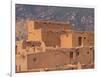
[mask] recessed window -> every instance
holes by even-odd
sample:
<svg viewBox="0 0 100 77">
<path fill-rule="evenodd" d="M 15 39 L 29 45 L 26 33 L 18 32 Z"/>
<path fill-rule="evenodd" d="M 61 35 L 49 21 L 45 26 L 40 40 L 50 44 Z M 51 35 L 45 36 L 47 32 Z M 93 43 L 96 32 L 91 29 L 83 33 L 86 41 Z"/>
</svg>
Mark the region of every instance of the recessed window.
<svg viewBox="0 0 100 77">
<path fill-rule="evenodd" d="M 89 54 L 89 51 L 86 53 Z"/>
<path fill-rule="evenodd" d="M 18 55 L 20 55 L 20 52 L 18 52 Z"/>
<path fill-rule="evenodd" d="M 72 60 L 73 56 L 73 52 L 70 52 L 70 57 Z"/>
<path fill-rule="evenodd" d="M 79 52 L 77 50 L 76 52 L 76 56 L 79 56 Z"/>
<path fill-rule="evenodd" d="M 78 45 L 81 46 L 82 44 L 82 37 L 78 37 Z"/>
<path fill-rule="evenodd" d="M 35 58 L 33 58 L 33 62 L 36 62 L 37 59 Z"/>
<path fill-rule="evenodd" d="M 86 37 L 83 38 L 86 39 Z"/>
<path fill-rule="evenodd" d="M 91 51 L 93 48 L 90 48 Z"/>
<path fill-rule="evenodd" d="M 17 55 L 17 46 L 17 44 L 15 49 L 16 51 L 15 51 Z"/>
</svg>

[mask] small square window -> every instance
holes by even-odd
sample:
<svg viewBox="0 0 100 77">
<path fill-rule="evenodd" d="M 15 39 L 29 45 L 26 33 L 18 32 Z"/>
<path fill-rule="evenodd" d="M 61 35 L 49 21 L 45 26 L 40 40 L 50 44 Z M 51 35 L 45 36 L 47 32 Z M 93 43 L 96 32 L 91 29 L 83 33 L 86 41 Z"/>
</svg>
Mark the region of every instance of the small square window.
<svg viewBox="0 0 100 77">
<path fill-rule="evenodd" d="M 89 54 L 89 51 L 86 53 Z"/>
<path fill-rule="evenodd" d="M 36 62 L 37 59 L 35 58 L 33 58 L 33 62 Z"/>
</svg>

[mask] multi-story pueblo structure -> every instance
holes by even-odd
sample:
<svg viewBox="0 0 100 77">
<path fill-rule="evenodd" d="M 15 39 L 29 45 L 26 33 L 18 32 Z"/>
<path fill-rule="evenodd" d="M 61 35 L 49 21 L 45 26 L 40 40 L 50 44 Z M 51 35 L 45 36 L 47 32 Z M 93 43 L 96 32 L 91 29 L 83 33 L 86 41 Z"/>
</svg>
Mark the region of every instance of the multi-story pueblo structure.
<svg viewBox="0 0 100 77">
<path fill-rule="evenodd" d="M 74 30 L 72 25 L 69 23 L 49 21 L 37 20 L 26 20 L 25 25 L 26 23 L 28 35 L 27 38 L 29 39 L 25 40 L 16 41 L 16 72 L 28 72 L 33 71 L 31 72 L 38 71 L 61 70 L 76 69 L 93 68 L 94 68 L 94 34 L 93 32 L 81 31 L 76 31 Z"/>
</svg>

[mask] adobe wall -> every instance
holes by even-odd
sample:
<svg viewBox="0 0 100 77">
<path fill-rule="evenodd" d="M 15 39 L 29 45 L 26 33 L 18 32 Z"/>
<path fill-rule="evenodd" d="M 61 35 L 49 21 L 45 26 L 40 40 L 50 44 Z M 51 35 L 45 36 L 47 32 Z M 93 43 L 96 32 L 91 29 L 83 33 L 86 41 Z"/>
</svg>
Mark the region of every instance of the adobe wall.
<svg viewBox="0 0 100 77">
<path fill-rule="evenodd" d="M 22 54 L 24 50 L 22 49 L 22 45 L 23 41 L 22 40 L 20 41 L 16 41 L 16 44 L 15 49 L 16 53 L 14 54 L 18 55 Z"/>
<path fill-rule="evenodd" d="M 15 50 L 16 54 L 15 52 L 16 56 L 15 55 L 16 60 L 15 62 L 16 66 L 16 72 L 26 71 L 27 69 L 27 57 L 26 59 L 27 55 L 26 57 L 27 53 L 26 49 L 23 49 L 23 41 L 16 41 L 16 46 Z"/>
<path fill-rule="evenodd" d="M 27 23 L 28 35 L 28 40 L 33 41 L 40 41 L 42 39 L 41 30 L 42 29 L 37 29 L 33 28 L 35 27 L 35 22 L 30 20 L 31 21 L 27 21 L 26 25 Z"/>
<path fill-rule="evenodd" d="M 56 46 L 64 48 L 78 47 L 83 46 L 93 46 L 94 44 L 94 36 L 93 32 L 83 32 L 73 31 L 69 33 L 66 33 L 73 29 L 71 25 L 70 24 L 62 23 L 55 22 L 43 21 L 37 21 L 29 20 L 31 21 L 27 21 L 28 35 L 28 40 L 39 41 L 43 41 L 46 45 L 47 46 L 51 46 L 56 47 Z M 79 45 L 79 41 L 78 38 L 81 37 L 82 39 L 82 45 Z M 65 33 L 61 33 L 63 32 L 65 31 Z"/>
<path fill-rule="evenodd" d="M 42 40 L 45 44 L 47 47 L 60 47 L 60 33 L 58 32 L 49 31 L 45 30 L 42 30 Z"/>
<path fill-rule="evenodd" d="M 84 46 L 94 46 L 94 33 L 92 32 L 84 32 L 84 44 L 83 42 Z M 86 37 L 86 38 L 85 39 L 85 37 Z"/>
<path fill-rule="evenodd" d="M 27 46 L 26 49 L 23 49 L 21 45 L 22 45 L 20 41 L 20 45 L 18 41 L 17 43 L 19 47 L 17 47 L 16 62 L 16 72 L 20 72 L 29 71 L 33 69 L 39 69 L 43 68 L 41 69 L 48 68 L 55 68 L 60 69 L 58 68 L 64 67 L 65 69 L 67 68 L 63 66 L 70 64 L 75 64 L 76 66 L 78 62 L 79 63 L 82 65 L 86 65 L 93 64 L 94 62 L 94 48 L 92 47 L 84 47 L 68 48 L 51 48 L 53 47 L 46 48 L 46 51 L 44 52 L 40 49 L 42 51 L 40 51 L 37 53 L 34 52 L 32 47 L 31 50 L 29 46 L 29 48 Z M 28 52 L 27 49 L 27 47 L 28 48 Z"/>
<path fill-rule="evenodd" d="M 41 41 L 43 45 L 44 49 L 41 48 L 43 47 L 38 48 L 37 46 L 37 49 L 33 47 L 29 47 L 23 48 L 23 41 L 16 41 L 16 70 L 17 72 L 22 71 L 27 71 L 32 69 L 47 68 L 51 68 L 55 67 L 57 68 L 65 66 L 63 65 L 72 64 L 76 64 L 78 63 L 86 65 L 93 63 L 94 63 L 94 47 L 93 49 L 94 43 L 94 36 L 93 32 L 84 32 L 70 31 L 68 30 L 72 30 L 72 27 L 70 26 L 66 26 L 66 24 L 64 23 L 60 24 L 60 23 L 39 21 L 29 21 L 27 22 L 28 32 L 28 41 Z M 79 45 L 79 37 L 81 37 L 81 45 Z M 49 49 L 47 48 L 46 50 L 46 47 L 54 47 Z M 33 52 L 36 50 L 37 53 Z M 45 52 L 42 51 L 44 50 Z M 67 30 L 69 31 L 66 31 Z"/>
<path fill-rule="evenodd" d="M 16 72 L 27 71 L 27 56 L 22 54 L 20 55 L 16 55 L 16 62 L 15 60 L 16 68 Z"/>
<path fill-rule="evenodd" d="M 63 48 L 72 48 L 72 33 L 70 32 L 64 32 L 66 33 L 62 33 L 60 36 L 60 45 L 61 43 L 60 47 Z"/>
<path fill-rule="evenodd" d="M 76 51 L 79 51 L 80 55 L 78 57 L 78 61 L 82 64 L 87 64 L 85 65 L 94 63 L 94 48 L 92 47 L 84 47 L 86 48 L 81 48 L 78 50 Z"/>
<path fill-rule="evenodd" d="M 68 60 L 70 60 L 68 56 L 69 54 L 68 53 L 64 54 L 63 52 L 57 51 L 52 51 L 48 52 L 42 53 L 33 54 L 29 54 L 27 58 L 28 62 L 28 70 L 34 69 L 45 68 L 53 68 L 61 66 L 65 64 L 67 64 L 71 61 Z"/>
<path fill-rule="evenodd" d="M 60 38 L 61 36 L 61 32 L 65 30 L 72 30 L 72 26 L 70 24 L 58 22 L 43 21 L 37 21 L 29 20 L 31 21 L 27 21 L 28 35 L 28 40 L 39 41 L 43 41 L 47 47 L 49 46 L 56 47 L 56 46 L 60 47 L 62 43 L 61 40 L 64 41 Z"/>
<path fill-rule="evenodd" d="M 60 49 L 54 50 L 50 49 L 46 51 L 48 52 L 34 54 L 30 54 L 27 56 L 28 70 L 36 69 L 45 68 L 56 68 L 54 67 L 59 68 L 62 66 L 63 67 L 65 65 L 69 64 L 73 64 L 77 65 L 77 63 L 80 63 L 82 65 L 88 65 L 94 63 L 94 55 L 93 57 L 94 53 L 93 54 L 94 50 L 93 48 L 87 48 L 89 47 L 85 48 L 81 48 L 77 49 L 73 48 L 69 49 Z M 73 52 L 73 56 L 71 57 L 70 53 Z M 66 66 L 65 68 L 67 68 Z"/>
<path fill-rule="evenodd" d="M 78 31 L 74 32 L 76 31 L 72 32 L 72 43 L 73 47 L 83 47 L 90 46 L 94 46 L 94 36 L 93 32 L 76 32 Z M 83 44 L 79 45 L 79 39 L 77 38 L 81 37 L 82 38 L 81 43 Z"/>
<path fill-rule="evenodd" d="M 40 28 L 45 29 L 54 29 L 57 30 L 55 29 L 60 30 L 72 30 L 72 27 L 69 23 L 59 22 L 54 21 L 56 22 L 52 21 L 35 21 L 34 20 L 35 24 L 34 28 L 36 29 Z"/>
</svg>

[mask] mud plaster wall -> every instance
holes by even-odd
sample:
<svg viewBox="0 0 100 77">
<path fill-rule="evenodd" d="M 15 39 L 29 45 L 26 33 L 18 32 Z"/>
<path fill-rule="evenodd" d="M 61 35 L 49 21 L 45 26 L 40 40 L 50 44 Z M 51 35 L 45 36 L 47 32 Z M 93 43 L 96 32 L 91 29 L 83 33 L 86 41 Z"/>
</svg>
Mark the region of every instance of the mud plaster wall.
<svg viewBox="0 0 100 77">
<path fill-rule="evenodd" d="M 93 59 L 94 61 L 93 56 L 94 52 L 93 54 L 93 49 L 89 48 L 81 48 L 77 50 L 76 49 L 64 50 L 57 50 L 53 51 L 51 50 L 50 52 L 50 50 L 44 53 L 30 54 L 27 56 L 27 61 L 28 59 L 27 63 L 28 61 L 28 66 L 27 66 L 29 70 L 32 69 L 46 68 L 50 68 L 63 66 L 67 64 L 78 64 L 76 63 L 80 62 L 80 64 L 89 64 L 93 63 Z M 70 52 L 73 52 L 73 57 L 70 57 Z M 79 54 L 76 53 L 79 52 Z"/>
<path fill-rule="evenodd" d="M 83 46 L 84 47 L 89 46 L 93 46 L 94 44 L 94 34 L 91 32 L 73 32 L 72 35 L 72 43 L 73 47 L 78 47 Z M 82 38 L 81 43 L 83 44 L 79 45 L 79 37 L 80 37 Z"/>
</svg>

